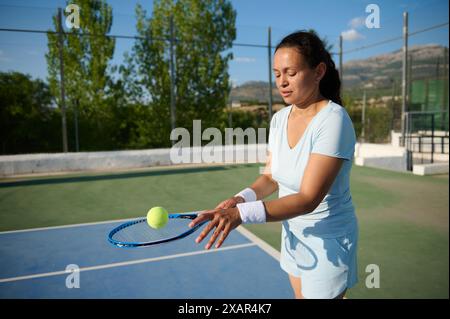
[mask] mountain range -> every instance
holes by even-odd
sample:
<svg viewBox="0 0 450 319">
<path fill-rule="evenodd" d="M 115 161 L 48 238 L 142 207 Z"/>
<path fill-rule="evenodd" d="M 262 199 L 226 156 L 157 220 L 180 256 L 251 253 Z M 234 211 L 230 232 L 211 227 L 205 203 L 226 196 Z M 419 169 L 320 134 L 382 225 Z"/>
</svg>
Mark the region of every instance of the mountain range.
<svg viewBox="0 0 450 319">
<path fill-rule="evenodd" d="M 346 90 L 354 90 L 365 88 L 380 89 L 384 89 L 392 86 L 394 82 L 400 85 L 402 76 L 402 69 L 403 51 L 401 49 L 390 53 L 374 56 L 366 59 L 356 60 L 345 62 L 345 55 L 343 67 L 344 74 L 343 79 L 343 85 Z M 440 45 L 433 44 L 421 45 L 408 47 L 410 80 L 425 79 L 432 79 L 446 77 L 448 78 L 448 48 Z M 260 81 L 250 81 L 238 86 L 233 87 L 231 91 L 231 101 L 246 101 L 268 103 L 268 90 L 269 86 L 268 82 Z M 282 101 L 274 82 L 272 94 L 275 102 Z"/>
</svg>

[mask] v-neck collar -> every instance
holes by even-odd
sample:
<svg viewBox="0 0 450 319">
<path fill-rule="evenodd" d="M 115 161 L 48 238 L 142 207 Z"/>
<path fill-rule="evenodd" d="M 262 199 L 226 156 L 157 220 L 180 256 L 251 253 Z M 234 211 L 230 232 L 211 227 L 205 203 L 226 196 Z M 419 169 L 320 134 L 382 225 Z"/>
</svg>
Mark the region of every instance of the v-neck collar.
<svg viewBox="0 0 450 319">
<path fill-rule="evenodd" d="M 288 135 L 288 122 L 293 106 L 294 105 L 290 105 L 289 108 L 288 114 L 286 118 L 285 137 L 285 141 L 289 150 L 292 151 L 296 149 L 299 144 L 301 144 L 302 141 L 304 137 L 313 123 L 313 122 L 318 116 L 320 114 L 326 109 L 328 109 L 331 104 L 332 100 L 329 100 L 326 106 L 325 106 L 315 115 L 313 117 L 309 123 L 308 124 L 302 135 L 298 140 L 296 144 L 291 148 L 289 144 Z"/>
</svg>

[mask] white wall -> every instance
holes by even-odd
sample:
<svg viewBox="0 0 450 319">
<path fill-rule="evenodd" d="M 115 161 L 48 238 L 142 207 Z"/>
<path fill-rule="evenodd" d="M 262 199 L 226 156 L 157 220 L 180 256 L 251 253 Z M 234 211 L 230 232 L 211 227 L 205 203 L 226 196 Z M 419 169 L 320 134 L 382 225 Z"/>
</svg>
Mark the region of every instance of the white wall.
<svg viewBox="0 0 450 319">
<path fill-rule="evenodd" d="M 390 144 L 382 144 L 360 143 L 356 143 L 355 150 L 355 165 L 373 167 L 386 169 L 390 170 L 401 171 L 406 171 L 407 167 L 406 164 L 406 152 L 405 148 L 401 147 L 394 146 Z"/>
<path fill-rule="evenodd" d="M 189 162 L 185 163 L 176 160 L 179 149 L 161 149 L 126 151 L 69 153 L 12 155 L 8 156 L 0 156 L 0 176 L 8 176 L 39 173 L 49 173 L 83 171 L 113 170 L 195 163 L 209 163 L 213 164 L 224 163 L 265 163 L 267 144 L 255 144 L 251 145 L 219 146 L 212 148 L 191 148 L 183 149 Z M 406 172 L 406 152 L 404 148 L 386 144 L 357 143 L 355 147 L 355 165 L 373 167 Z M 427 174 L 442 172 L 444 166 L 436 163 L 440 167 L 435 169 L 428 166 L 423 171 Z M 447 161 L 448 168 L 448 155 L 446 155 Z"/>
<path fill-rule="evenodd" d="M 53 154 L 28 154 L 22 155 L 0 156 L 0 176 L 6 176 L 39 173 L 69 172 L 78 171 L 113 170 L 117 169 L 150 167 L 157 166 L 179 164 L 185 164 L 176 160 L 176 149 L 152 149 L 150 150 L 121 151 L 101 152 L 61 153 Z M 265 162 L 267 144 L 255 145 L 220 146 L 213 148 L 194 148 L 182 149 L 186 153 L 190 163 L 248 163 Z M 215 155 L 216 160 L 202 161 L 209 154 Z"/>
</svg>

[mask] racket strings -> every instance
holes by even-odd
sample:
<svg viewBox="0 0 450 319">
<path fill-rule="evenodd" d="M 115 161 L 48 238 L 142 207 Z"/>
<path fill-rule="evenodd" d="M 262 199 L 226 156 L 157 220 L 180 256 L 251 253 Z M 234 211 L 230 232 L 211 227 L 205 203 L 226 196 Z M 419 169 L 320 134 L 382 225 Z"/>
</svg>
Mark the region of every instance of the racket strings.
<svg viewBox="0 0 450 319">
<path fill-rule="evenodd" d="M 121 229 L 112 236 L 113 240 L 126 243 L 136 243 L 153 242 L 175 237 L 186 232 L 191 229 L 188 226 L 191 221 L 190 219 L 173 218 L 175 219 L 170 219 L 166 226 L 160 229 L 154 229 L 149 226 L 145 221 L 137 223 Z"/>
</svg>

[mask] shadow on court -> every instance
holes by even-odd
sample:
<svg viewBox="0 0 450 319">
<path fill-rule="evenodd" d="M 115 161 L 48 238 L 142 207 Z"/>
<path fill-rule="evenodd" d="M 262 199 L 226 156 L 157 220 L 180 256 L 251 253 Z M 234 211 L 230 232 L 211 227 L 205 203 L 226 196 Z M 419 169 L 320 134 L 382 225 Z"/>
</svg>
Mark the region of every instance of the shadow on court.
<svg viewBox="0 0 450 319">
<path fill-rule="evenodd" d="M 18 181 L 4 182 L 0 182 L 0 188 L 27 186 L 39 185 L 60 184 L 69 183 L 86 182 L 106 180 L 113 180 L 134 178 L 156 176 L 186 174 L 205 172 L 222 171 L 240 167 L 250 167 L 254 165 L 244 164 L 238 166 L 234 165 L 226 166 L 202 167 L 188 168 L 178 168 L 157 170 L 153 171 L 137 172 L 117 173 L 104 175 L 82 176 L 65 177 L 61 178 L 55 177 L 47 178 L 31 179 Z"/>
</svg>

